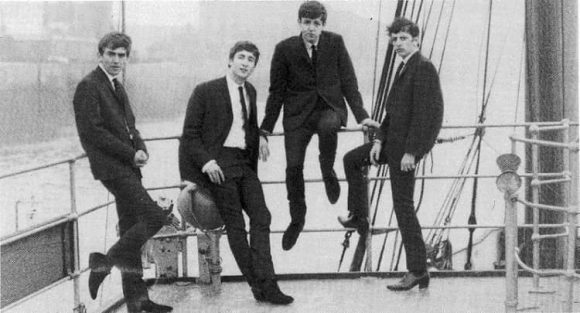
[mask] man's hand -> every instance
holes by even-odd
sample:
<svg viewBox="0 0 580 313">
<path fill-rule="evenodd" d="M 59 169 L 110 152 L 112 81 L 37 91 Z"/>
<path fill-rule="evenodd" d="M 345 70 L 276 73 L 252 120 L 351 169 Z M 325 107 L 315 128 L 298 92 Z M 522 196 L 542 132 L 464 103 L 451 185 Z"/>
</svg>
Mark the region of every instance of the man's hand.
<svg viewBox="0 0 580 313">
<path fill-rule="evenodd" d="M 370 152 L 369 158 L 372 165 L 377 166 L 379 165 L 379 159 L 382 148 L 382 143 L 379 141 L 375 141 Z"/>
<path fill-rule="evenodd" d="M 270 154 L 268 145 L 268 141 L 265 137 L 261 136 L 260 135 L 259 152 L 259 159 L 264 161 L 265 162 L 266 162 Z"/>
<path fill-rule="evenodd" d="M 363 125 L 363 130 L 365 130 L 365 131 L 369 128 L 376 129 L 380 128 L 380 123 L 370 118 L 365 118 L 361 123 L 362 127 Z"/>
<path fill-rule="evenodd" d="M 401 163 L 401 171 L 407 172 L 415 169 L 415 156 L 409 153 L 405 153 L 402 158 Z"/>
<path fill-rule="evenodd" d="M 134 158 L 134 162 L 137 167 L 141 167 L 145 166 L 147 162 L 149 157 L 147 153 L 146 152 L 142 150 L 138 150 L 135 154 Z"/>
<path fill-rule="evenodd" d="M 204 165 L 203 172 L 209 176 L 211 182 L 218 185 L 225 181 L 225 177 L 219 165 L 213 160 Z"/>
</svg>

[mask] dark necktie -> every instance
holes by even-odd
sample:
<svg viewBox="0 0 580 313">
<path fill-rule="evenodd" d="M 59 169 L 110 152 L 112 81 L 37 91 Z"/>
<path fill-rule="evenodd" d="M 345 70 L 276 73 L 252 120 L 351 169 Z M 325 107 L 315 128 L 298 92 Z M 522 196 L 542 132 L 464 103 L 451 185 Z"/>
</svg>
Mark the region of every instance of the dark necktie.
<svg viewBox="0 0 580 313">
<path fill-rule="evenodd" d="M 248 118 L 247 108 L 246 105 L 245 100 L 243 87 L 239 86 L 241 87 L 238 87 L 240 99 L 241 107 L 242 105 L 243 124 L 244 130 L 247 130 Z"/>
<path fill-rule="evenodd" d="M 401 73 L 403 68 L 404 68 L 405 64 L 404 62 L 401 62 L 398 67 L 396 71 L 395 78 L 396 81 L 399 77 Z"/>
<path fill-rule="evenodd" d="M 133 135 L 131 133 L 127 120 L 125 104 L 124 97 L 125 91 L 124 93 L 123 87 L 116 77 L 112 80 L 113 82 L 116 96 L 118 99 L 120 103 L 123 114 L 126 129 L 129 134 L 130 138 L 133 139 Z"/>
<path fill-rule="evenodd" d="M 121 84 L 118 80 L 119 79 L 115 78 L 112 80 L 114 85 L 115 93 L 118 99 L 121 103 L 123 106 L 123 110 L 124 108 L 124 103 L 123 88 Z"/>
<path fill-rule="evenodd" d="M 315 69 L 316 69 L 317 63 L 317 47 L 314 45 L 311 46 L 312 50 L 311 61 L 314 68 Z"/>
</svg>

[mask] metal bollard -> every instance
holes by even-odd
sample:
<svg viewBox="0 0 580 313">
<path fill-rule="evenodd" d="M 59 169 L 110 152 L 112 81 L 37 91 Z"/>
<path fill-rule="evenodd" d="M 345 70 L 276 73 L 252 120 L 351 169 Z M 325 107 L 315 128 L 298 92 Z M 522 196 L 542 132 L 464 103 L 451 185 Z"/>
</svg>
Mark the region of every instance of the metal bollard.
<svg viewBox="0 0 580 313">
<path fill-rule="evenodd" d="M 222 231 L 218 230 L 203 232 L 198 230 L 197 236 L 198 240 L 198 252 L 199 274 L 199 283 L 212 284 L 213 287 L 219 288 L 221 285 L 221 274 L 222 270 L 221 265 L 221 261 L 219 247 L 219 243 Z"/>
</svg>

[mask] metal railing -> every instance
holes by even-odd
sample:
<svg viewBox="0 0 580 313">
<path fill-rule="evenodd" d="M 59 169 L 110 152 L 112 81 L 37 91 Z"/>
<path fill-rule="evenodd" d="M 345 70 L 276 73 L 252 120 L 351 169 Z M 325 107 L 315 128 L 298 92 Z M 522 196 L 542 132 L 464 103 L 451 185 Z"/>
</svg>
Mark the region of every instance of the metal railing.
<svg viewBox="0 0 580 313">
<path fill-rule="evenodd" d="M 21 299 L 7 305 L 3 310 L 9 310 L 28 300 L 57 286 L 68 280 L 73 280 L 75 312 L 84 312 L 85 307 L 81 300 L 79 281 L 81 274 L 89 270 L 86 268 L 81 268 L 79 256 L 79 218 L 110 205 L 113 201 L 104 204 L 98 205 L 79 213 L 77 207 L 76 184 L 76 166 L 78 161 L 87 158 L 84 154 L 65 160 L 10 173 L 0 174 L 0 180 L 25 174 L 30 173 L 68 163 L 69 177 L 70 212 L 66 214 L 51 220 L 0 238 L 2 246 L 33 235 L 56 225 L 72 222 L 75 244 L 73 248 L 74 269 L 67 277 L 54 282 L 48 286 Z M 560 122 L 545 122 L 541 123 L 481 124 L 447 125 L 442 129 L 471 129 L 500 128 L 559 127 Z M 488 174 L 472 175 L 416 176 L 417 179 L 488 178 L 496 178 L 496 175 Z M 426 229 L 437 228 L 458 228 L 462 229 L 475 228 L 501 228 L 506 225 L 448 225 L 444 226 L 427 226 L 422 228 Z M 197 236 L 195 232 L 183 230 L 172 234 L 162 235 L 157 235 L 156 238 Z M 533 179 L 541 177 L 561 177 L 561 173 L 543 173 L 536 176 L 532 173 L 520 176 Z M 328 228 L 326 229 L 304 229 L 304 232 L 344 232 L 344 228 Z M 390 231 L 396 231 L 398 227 L 374 227 L 370 230 L 375 233 L 382 233 Z M 149 138 L 145 141 L 156 141 L 179 140 L 179 136 Z M 149 190 L 160 190 L 180 188 L 181 184 L 176 185 L 147 188 Z M 362 128 L 342 129 L 340 132 L 360 132 Z M 273 181 L 263 181 L 262 184 L 280 184 L 285 182 L 280 180 Z M 560 227 L 559 223 L 555 225 L 550 224 L 538 226 L 547 228 Z M 304 180 L 308 183 L 320 183 L 321 179 Z M 369 181 L 390 179 L 385 177 L 369 178 Z M 184 270 L 187 268 L 187 258 L 183 257 Z M 283 132 L 272 133 L 271 136 L 283 136 Z M 284 230 L 273 230 L 272 233 L 282 233 Z M 524 225 L 521 227 L 537 227 L 532 225 Z M 572 125 L 578 127 L 578 122 Z"/>
<path fill-rule="evenodd" d="M 577 227 L 577 216 L 580 212 L 578 206 L 578 177 L 572 177 L 570 169 L 570 161 L 577 160 L 579 147 L 578 142 L 571 142 L 569 138 L 570 124 L 568 120 L 563 120 L 559 125 L 545 126 L 537 124 L 531 125 L 529 130 L 532 138 L 528 139 L 511 136 L 512 148 L 512 153 L 498 156 L 498 164 L 502 172 L 497 181 L 498 188 L 504 193 L 506 222 L 505 235 L 506 257 L 506 295 L 505 306 L 506 312 L 516 312 L 518 303 L 518 265 L 533 274 L 533 292 L 540 292 L 539 276 L 562 275 L 566 278 L 565 294 L 562 299 L 563 312 L 572 312 L 574 297 L 574 279 L 580 279 L 580 275 L 575 272 L 575 252 Z M 533 233 L 531 237 L 533 244 L 533 266 L 529 266 L 520 259 L 518 246 L 517 203 L 532 209 L 533 219 Z M 562 238 L 567 237 L 567 247 L 564 270 L 540 270 L 540 240 L 550 238 Z M 515 153 L 517 142 L 532 145 L 531 160 L 532 180 L 530 184 L 532 193 L 532 202 L 519 199 L 517 193 L 521 185 L 521 176 L 517 172 L 520 160 Z M 563 171 L 552 179 L 540 180 L 539 165 L 539 146 L 562 148 L 563 154 Z M 567 222 L 559 225 L 566 230 L 556 234 L 540 234 L 539 209 L 566 213 Z M 539 204 L 539 187 L 547 184 L 564 184 L 563 193 L 563 206 Z M 538 140 L 539 133 L 543 131 L 554 131 L 561 130 L 563 143 L 542 140 Z"/>
</svg>

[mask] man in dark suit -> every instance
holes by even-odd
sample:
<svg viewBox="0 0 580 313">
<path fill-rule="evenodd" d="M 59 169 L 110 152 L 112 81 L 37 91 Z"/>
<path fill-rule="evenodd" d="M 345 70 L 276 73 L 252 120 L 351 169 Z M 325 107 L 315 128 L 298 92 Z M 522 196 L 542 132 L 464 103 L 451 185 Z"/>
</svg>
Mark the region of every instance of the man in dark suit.
<svg viewBox="0 0 580 313">
<path fill-rule="evenodd" d="M 266 133 L 271 133 L 284 105 L 283 125 L 285 134 L 285 145 L 287 166 L 286 171 L 286 184 L 290 209 L 291 222 L 283 236 L 282 244 L 284 251 L 292 248 L 304 226 L 306 210 L 303 171 L 303 167 L 306 149 L 313 135 L 318 133 L 319 147 L 319 161 L 328 199 L 333 205 L 338 200 L 340 193 L 340 186 L 333 168 L 335 160 L 337 144 L 337 133 L 341 126 L 346 126 L 347 116 L 346 99 L 357 121 L 366 126 L 379 127 L 378 123 L 370 119 L 363 107 L 362 97 L 358 90 L 357 80 L 351 60 L 341 36 L 324 30 L 327 14 L 325 7 L 317 1 L 307 1 L 301 5 L 298 14 L 298 22 L 302 34 L 284 40 L 277 45 L 271 62 L 270 79 L 270 93 L 267 100 L 265 116 L 260 129 Z"/>
<path fill-rule="evenodd" d="M 443 100 L 437 71 L 431 62 L 419 53 L 419 28 L 412 21 L 402 18 L 397 18 L 388 29 L 390 41 L 401 60 L 388 96 L 386 108 L 387 114 L 378 131 L 374 142 L 359 147 L 347 153 L 344 158 L 344 166 L 349 188 L 348 195 L 348 209 L 351 215 L 347 218 L 339 217 L 339 221 L 343 226 L 357 228 L 362 232 L 368 228 L 368 198 L 367 183 L 361 170 L 365 165 L 389 164 L 393 204 L 406 255 L 408 273 L 398 284 L 387 286 L 392 290 L 408 290 L 418 284 L 420 288 L 426 288 L 429 283 L 429 276 L 426 265 L 426 252 L 421 230 L 414 208 L 415 167 L 417 162 L 432 149 L 442 124 L 443 114 Z"/>
<path fill-rule="evenodd" d="M 153 201 L 142 184 L 140 168 L 147 164 L 148 154 L 144 142 L 135 126 L 135 119 L 126 93 L 118 77 L 126 66 L 131 50 L 131 38 L 125 34 L 114 32 L 103 36 L 98 45 L 99 65 L 78 84 L 73 101 L 77 128 L 81 143 L 87 155 L 94 178 L 100 181 L 115 197 L 119 224 L 120 238 L 108 251 L 106 255 L 99 253 L 91 253 L 89 260 L 90 273 L 89 286 L 91 297 L 95 299 L 100 285 L 114 265 L 120 269 L 122 277 L 122 287 L 129 312 L 172 312 L 172 307 L 156 304 L 149 299 L 146 285 L 142 278 L 141 248 L 144 243 L 159 231 L 166 221 L 167 214 Z"/>
<path fill-rule="evenodd" d="M 211 192 L 226 227 L 229 245 L 240 270 L 247 280 L 256 300 L 276 304 L 290 304 L 294 299 L 281 292 L 276 281 L 270 250 L 270 231 L 271 215 L 266 205 L 261 184 L 257 175 L 257 161 L 260 156 L 259 145 L 267 139 L 259 135 L 256 107 L 256 90 L 247 80 L 252 73 L 259 59 L 259 50 L 252 42 L 242 41 L 235 44 L 230 51 L 227 76 L 200 84 L 194 89 L 187 108 L 179 151 L 179 159 L 181 178 L 187 182 L 195 183 Z M 248 241 L 243 211 L 250 217 L 250 241 Z"/>
</svg>

